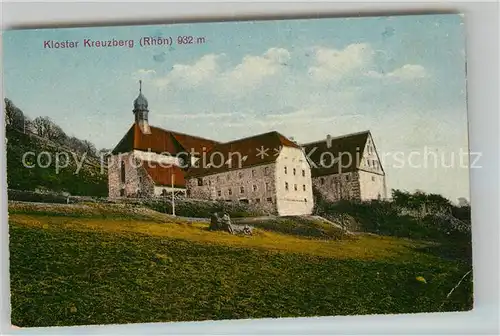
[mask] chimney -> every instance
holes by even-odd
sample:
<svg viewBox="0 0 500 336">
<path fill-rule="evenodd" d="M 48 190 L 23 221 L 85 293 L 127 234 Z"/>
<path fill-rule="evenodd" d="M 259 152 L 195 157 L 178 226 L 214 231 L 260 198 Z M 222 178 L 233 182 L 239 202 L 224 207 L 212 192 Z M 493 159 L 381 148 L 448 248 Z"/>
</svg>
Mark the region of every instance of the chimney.
<svg viewBox="0 0 500 336">
<path fill-rule="evenodd" d="M 326 137 L 326 140 L 327 148 L 331 148 L 332 144 L 332 137 L 329 133 Z"/>
</svg>

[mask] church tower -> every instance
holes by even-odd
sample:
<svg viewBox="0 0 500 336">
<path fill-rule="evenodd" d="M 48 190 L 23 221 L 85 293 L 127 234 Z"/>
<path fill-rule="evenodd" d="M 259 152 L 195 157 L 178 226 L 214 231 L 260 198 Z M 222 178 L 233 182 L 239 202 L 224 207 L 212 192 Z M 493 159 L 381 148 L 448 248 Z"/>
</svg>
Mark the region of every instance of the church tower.
<svg viewBox="0 0 500 336">
<path fill-rule="evenodd" d="M 139 127 L 143 134 L 151 134 L 150 127 L 148 121 L 148 112 L 149 114 L 148 106 L 148 102 L 142 93 L 142 82 L 140 79 L 139 84 L 139 93 L 138 97 L 134 101 L 134 108 L 133 112 L 135 117 L 135 122 Z"/>
</svg>

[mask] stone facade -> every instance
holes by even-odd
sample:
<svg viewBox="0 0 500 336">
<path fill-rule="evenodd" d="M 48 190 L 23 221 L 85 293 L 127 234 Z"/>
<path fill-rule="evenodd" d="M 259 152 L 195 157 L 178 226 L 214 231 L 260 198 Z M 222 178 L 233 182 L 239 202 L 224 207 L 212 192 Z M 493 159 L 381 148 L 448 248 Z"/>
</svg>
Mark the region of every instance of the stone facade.
<svg viewBox="0 0 500 336">
<path fill-rule="evenodd" d="M 338 201 L 343 199 L 348 200 L 359 200 L 361 201 L 387 198 L 386 183 L 386 177 L 377 153 L 371 134 L 367 131 L 363 137 L 356 134 L 334 139 L 338 144 L 354 136 L 359 138 L 351 147 L 351 151 L 343 154 L 350 154 L 353 165 L 343 170 L 340 166 L 338 170 L 333 169 L 314 177 L 313 182 L 314 188 L 319 191 L 324 198 L 332 202 Z M 362 151 L 362 157 L 358 156 Z"/>
<path fill-rule="evenodd" d="M 133 153 L 123 153 L 125 154 L 113 155 L 108 158 L 108 182 L 109 198 L 128 197 L 148 197 L 154 195 L 154 183 L 142 165 L 142 161 L 137 158 Z"/>
<path fill-rule="evenodd" d="M 278 157 L 274 163 L 237 169 L 206 176 L 194 177 L 187 180 L 188 197 L 201 199 L 218 200 L 224 200 L 230 202 L 242 202 L 253 204 L 257 207 L 283 216 L 288 215 L 300 215 L 311 214 L 314 206 L 310 168 L 303 152 L 299 148 L 283 147 Z"/>
<path fill-rule="evenodd" d="M 191 178 L 186 181 L 187 189 L 187 196 L 196 199 L 219 200 L 234 202 L 243 202 L 255 205 L 265 210 L 272 212 L 277 212 L 276 205 L 276 187 L 275 185 L 276 163 L 263 165 L 227 171 L 207 176 Z"/>
<path fill-rule="evenodd" d="M 322 176 L 313 178 L 313 185 L 315 189 L 319 191 L 326 200 L 333 202 L 341 200 L 361 200 L 360 184 L 358 172 L 347 172 L 349 173 L 335 174 Z"/>
<path fill-rule="evenodd" d="M 185 188 L 173 187 L 165 185 L 166 186 L 154 186 L 154 191 L 153 195 L 157 197 L 170 196 L 171 196 L 173 191 L 175 196 L 186 196 L 186 190 Z"/>
</svg>

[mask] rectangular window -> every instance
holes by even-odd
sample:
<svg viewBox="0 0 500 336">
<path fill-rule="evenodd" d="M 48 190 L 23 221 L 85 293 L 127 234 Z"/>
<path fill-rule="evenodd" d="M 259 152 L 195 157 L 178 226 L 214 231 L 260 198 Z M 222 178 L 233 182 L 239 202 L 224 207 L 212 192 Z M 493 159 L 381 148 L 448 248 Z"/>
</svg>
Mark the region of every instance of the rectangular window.
<svg viewBox="0 0 500 336">
<path fill-rule="evenodd" d="M 267 175 L 269 174 L 269 167 L 265 167 L 264 171 L 266 176 Z"/>
<path fill-rule="evenodd" d="M 255 177 L 256 175 L 256 171 L 254 170 L 252 170 L 252 177 Z"/>
<path fill-rule="evenodd" d="M 255 201 L 256 203 L 260 203 L 260 198 L 256 198 Z"/>
<path fill-rule="evenodd" d="M 219 189 L 217 193 L 219 197 L 222 195 L 222 191 L 220 190 Z"/>
<path fill-rule="evenodd" d="M 302 170 L 302 176 L 305 177 L 305 170 Z"/>
<path fill-rule="evenodd" d="M 268 200 L 266 201 L 271 203 L 272 201 L 272 197 L 268 197 L 267 199 Z"/>
<path fill-rule="evenodd" d="M 350 180 L 350 176 L 348 175 L 346 175 L 345 178 L 346 181 L 349 181 Z"/>
<path fill-rule="evenodd" d="M 293 168 L 293 175 L 296 175 L 296 170 L 297 169 Z"/>
<path fill-rule="evenodd" d="M 265 184 L 265 190 L 268 191 L 270 190 L 269 185 L 269 184 L 267 181 Z"/>
<path fill-rule="evenodd" d="M 202 178 L 198 178 L 197 180 L 198 184 L 198 186 L 203 186 L 203 179 Z"/>
<path fill-rule="evenodd" d="M 288 182 L 285 182 L 285 190 L 287 190 L 288 192 L 289 188 Z"/>
<path fill-rule="evenodd" d="M 257 185 L 253 185 L 253 190 L 254 192 L 257 191 Z"/>
<path fill-rule="evenodd" d="M 233 189 L 229 188 L 228 193 L 230 195 L 232 195 L 232 190 Z"/>
<path fill-rule="evenodd" d="M 121 189 L 120 191 L 120 195 L 121 197 L 125 196 L 125 189 Z"/>
<path fill-rule="evenodd" d="M 244 193 L 244 188 L 242 185 L 240 188 L 240 193 Z"/>
<path fill-rule="evenodd" d="M 324 184 L 325 182 L 324 178 L 321 178 L 320 180 L 321 184 Z"/>
<path fill-rule="evenodd" d="M 306 191 L 306 185 L 303 185 L 303 191 Z"/>
<path fill-rule="evenodd" d="M 243 173 L 241 172 L 239 172 L 238 175 L 240 179 L 243 178 Z"/>
<path fill-rule="evenodd" d="M 287 168 L 285 165 L 284 170 L 284 174 L 287 174 Z"/>
<path fill-rule="evenodd" d="M 298 189 L 297 184 L 294 184 L 294 190 L 297 191 Z"/>
</svg>

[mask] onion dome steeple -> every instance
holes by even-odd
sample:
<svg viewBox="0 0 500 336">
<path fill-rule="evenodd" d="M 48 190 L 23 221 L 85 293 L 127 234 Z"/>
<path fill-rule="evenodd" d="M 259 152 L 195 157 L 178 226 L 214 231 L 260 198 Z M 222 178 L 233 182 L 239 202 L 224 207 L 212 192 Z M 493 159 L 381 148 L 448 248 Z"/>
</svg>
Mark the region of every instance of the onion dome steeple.
<svg viewBox="0 0 500 336">
<path fill-rule="evenodd" d="M 148 101 L 142 93 L 142 79 L 139 82 L 139 93 L 138 97 L 134 101 L 134 108 L 133 112 L 135 116 L 135 123 L 140 127 L 141 131 L 145 134 L 150 134 L 150 130 L 148 122 Z"/>
<path fill-rule="evenodd" d="M 140 86 L 139 91 L 139 95 L 134 101 L 134 111 L 140 110 L 144 111 L 148 111 L 148 102 L 144 95 L 142 93 L 142 80 L 139 81 Z"/>
</svg>

